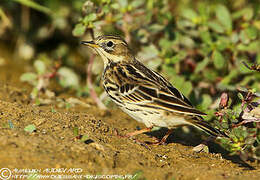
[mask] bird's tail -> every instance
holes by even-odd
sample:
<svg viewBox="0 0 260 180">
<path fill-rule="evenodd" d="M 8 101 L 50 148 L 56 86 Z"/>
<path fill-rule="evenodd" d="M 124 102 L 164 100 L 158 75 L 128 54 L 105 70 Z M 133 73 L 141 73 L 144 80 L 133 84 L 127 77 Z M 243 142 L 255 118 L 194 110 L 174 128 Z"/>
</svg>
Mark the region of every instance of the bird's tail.
<svg viewBox="0 0 260 180">
<path fill-rule="evenodd" d="M 215 137 L 225 137 L 229 138 L 229 136 L 225 133 L 211 126 L 208 122 L 204 121 L 202 117 L 196 117 L 192 119 L 191 124 L 200 129 L 204 131 L 208 134 Z"/>
</svg>

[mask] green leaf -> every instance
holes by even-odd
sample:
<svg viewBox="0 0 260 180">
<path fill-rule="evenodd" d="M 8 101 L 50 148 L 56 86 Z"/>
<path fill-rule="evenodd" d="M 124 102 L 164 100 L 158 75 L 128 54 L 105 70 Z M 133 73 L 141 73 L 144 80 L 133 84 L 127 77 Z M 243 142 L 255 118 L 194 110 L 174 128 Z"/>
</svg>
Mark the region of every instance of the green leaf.
<svg viewBox="0 0 260 180">
<path fill-rule="evenodd" d="M 232 30 L 232 19 L 229 11 L 226 6 L 222 5 L 217 5 L 215 11 L 216 9 L 216 15 L 218 20 L 224 27 L 226 31 L 231 32 Z"/>
<path fill-rule="evenodd" d="M 159 42 L 160 49 L 161 47 L 164 51 L 168 50 L 171 50 L 173 44 L 174 43 L 165 38 L 161 38 Z"/>
<path fill-rule="evenodd" d="M 35 125 L 31 124 L 27 126 L 24 128 L 24 131 L 31 133 L 35 131 L 36 129 Z"/>
<path fill-rule="evenodd" d="M 36 80 L 37 79 L 37 75 L 35 73 L 27 72 L 29 73 L 25 73 L 21 75 L 20 80 L 26 82 L 31 82 Z"/>
<path fill-rule="evenodd" d="M 85 25 L 89 25 L 87 24 L 93 21 L 96 20 L 97 16 L 95 13 L 92 13 L 84 17 L 83 21 Z"/>
<path fill-rule="evenodd" d="M 210 96 L 211 95 L 205 94 L 203 94 L 202 97 L 202 104 L 201 102 L 202 109 L 207 110 L 205 109 L 209 109 L 207 108 L 212 104 L 212 100 Z"/>
<path fill-rule="evenodd" d="M 188 48 L 193 48 L 195 45 L 195 43 L 193 39 L 188 36 L 180 36 L 179 43 L 184 46 Z"/>
<path fill-rule="evenodd" d="M 152 58 L 157 58 L 159 52 L 155 45 L 152 44 L 148 46 L 144 46 L 138 54 L 138 57 L 143 60 L 154 59 Z"/>
<path fill-rule="evenodd" d="M 76 88 L 79 87 L 79 78 L 76 73 L 69 68 L 65 67 L 61 67 L 58 71 L 59 77 L 59 84 L 60 82 L 61 86 L 66 87 L 72 87 Z"/>
<path fill-rule="evenodd" d="M 52 107 L 51 106 L 51 111 L 52 113 L 56 113 L 56 110 Z"/>
<path fill-rule="evenodd" d="M 171 76 L 170 82 L 178 89 L 181 89 L 181 91 L 185 96 L 189 96 L 189 95 L 191 92 L 193 87 L 191 82 L 186 80 L 185 79 L 185 78 L 181 76 L 175 75 L 176 76 Z"/>
<path fill-rule="evenodd" d="M 86 28 L 87 27 L 80 23 L 76 25 L 73 30 L 72 33 L 74 36 L 82 36 L 85 32 Z"/>
<path fill-rule="evenodd" d="M 219 37 L 218 41 L 216 43 L 216 48 L 218 51 L 222 51 L 226 49 L 226 47 L 227 49 L 230 43 L 230 40 L 225 37 Z"/>
<path fill-rule="evenodd" d="M 231 35 L 231 39 L 230 37 L 232 43 L 235 44 L 239 41 L 239 36 L 237 32 L 233 32 Z"/>
<path fill-rule="evenodd" d="M 188 54 L 184 51 L 179 51 L 178 54 L 170 58 L 170 63 L 176 64 L 177 63 L 184 59 L 187 55 Z"/>
<path fill-rule="evenodd" d="M 128 0 L 118 0 L 118 2 L 121 8 L 125 8 L 128 4 Z"/>
<path fill-rule="evenodd" d="M 205 42 L 205 43 L 210 45 L 211 44 L 212 44 L 211 34 L 207 31 L 204 31 L 200 32 L 200 37 L 201 37 L 203 42 Z"/>
<path fill-rule="evenodd" d="M 243 15 L 243 19 L 246 21 L 247 21 L 251 20 L 254 15 L 253 9 L 248 7 L 247 7 L 243 9 L 235 12 L 232 14 L 232 18 L 235 19 L 241 18 Z"/>
<path fill-rule="evenodd" d="M 39 91 L 35 86 L 30 94 L 31 98 L 34 99 L 38 96 Z M 36 100 L 36 105 L 38 102 L 41 103 L 39 101 Z"/>
<path fill-rule="evenodd" d="M 182 92 L 185 96 L 189 96 L 192 91 L 193 87 L 191 82 L 189 81 L 185 82 L 183 85 Z"/>
<path fill-rule="evenodd" d="M 83 135 L 80 140 L 82 142 L 84 142 L 89 139 L 89 136 L 87 135 Z"/>
<path fill-rule="evenodd" d="M 238 96 L 240 100 L 244 100 L 244 97 L 243 96 L 239 91 Z"/>
<path fill-rule="evenodd" d="M 240 31 L 239 36 L 239 37 L 243 44 L 247 44 L 251 41 L 250 40 L 248 37 L 245 29 L 244 29 Z"/>
<path fill-rule="evenodd" d="M 155 70 L 162 64 L 162 60 L 163 59 L 157 58 L 153 60 L 148 62 L 147 65 L 148 67 L 154 70 Z"/>
<path fill-rule="evenodd" d="M 37 60 L 34 62 L 34 66 L 38 74 L 42 75 L 43 74 L 46 72 L 46 66 L 43 61 L 39 60 Z"/>
<path fill-rule="evenodd" d="M 74 127 L 73 130 L 73 135 L 75 136 L 79 136 L 79 131 L 78 127 Z"/>
<path fill-rule="evenodd" d="M 205 78 L 206 79 L 210 81 L 215 81 L 218 76 L 217 72 L 216 71 L 212 71 L 212 69 L 207 69 L 207 68 L 203 71 L 203 75 Z"/>
<path fill-rule="evenodd" d="M 260 42 L 258 41 L 253 41 L 255 42 L 251 42 L 251 43 L 247 45 L 243 44 L 239 44 L 237 47 L 238 50 L 243 51 L 255 52 L 259 51 Z"/>
<path fill-rule="evenodd" d="M 224 67 L 225 61 L 224 57 L 222 56 L 221 52 L 220 52 L 217 50 L 216 49 L 213 53 L 212 57 L 213 59 L 214 66 L 218 69 L 220 69 Z"/>
<path fill-rule="evenodd" d="M 209 63 L 209 59 L 210 58 L 206 57 L 202 60 L 204 61 L 199 62 L 196 67 L 195 72 L 196 73 L 197 73 L 205 69 L 205 68 L 208 64 Z"/>
<path fill-rule="evenodd" d="M 238 75 L 239 73 L 237 69 L 230 71 L 230 73 L 222 79 L 220 83 L 223 85 L 223 84 L 226 85 L 230 83 L 232 79 Z"/>
<path fill-rule="evenodd" d="M 165 28 L 163 25 L 157 24 L 153 24 L 148 27 L 148 31 L 152 33 L 157 33 L 161 31 Z"/>
<path fill-rule="evenodd" d="M 224 31 L 224 29 L 218 22 L 212 21 L 211 20 L 208 24 L 209 27 L 214 31 L 218 33 L 223 33 Z"/>
<path fill-rule="evenodd" d="M 170 83 L 171 81 L 171 85 L 172 83 L 177 89 L 181 89 L 185 81 L 184 77 L 176 75 L 175 76 L 171 76 Z M 166 73 L 169 74 L 169 72 Z M 178 79 L 178 81 L 175 80 Z"/>
<path fill-rule="evenodd" d="M 184 9 L 182 12 L 182 16 L 185 18 L 190 19 L 188 20 L 194 21 L 198 16 L 196 12 L 194 10 L 190 9 Z"/>
<path fill-rule="evenodd" d="M 247 28 L 246 27 L 245 32 L 248 38 L 252 40 L 255 39 L 256 39 L 258 32 L 258 30 L 253 26 L 251 26 Z"/>
<path fill-rule="evenodd" d="M 145 3 L 145 1 L 141 0 L 135 0 L 131 2 L 131 6 L 134 8 L 137 8 Z"/>
</svg>

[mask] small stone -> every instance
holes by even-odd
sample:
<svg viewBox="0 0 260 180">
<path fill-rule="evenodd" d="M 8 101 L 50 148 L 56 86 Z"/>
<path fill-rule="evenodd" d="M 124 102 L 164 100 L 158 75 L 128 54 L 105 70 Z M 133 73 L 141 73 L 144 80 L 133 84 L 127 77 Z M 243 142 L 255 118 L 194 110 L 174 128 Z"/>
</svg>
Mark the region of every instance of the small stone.
<svg viewBox="0 0 260 180">
<path fill-rule="evenodd" d="M 40 119 L 36 119 L 34 122 L 35 125 L 38 126 L 42 124 L 47 120 L 43 118 L 38 118 Z"/>
<path fill-rule="evenodd" d="M 90 145 L 97 149 L 98 150 L 104 151 L 104 149 L 103 145 L 96 143 L 91 143 Z"/>
<path fill-rule="evenodd" d="M 205 144 L 201 144 L 197 146 L 192 149 L 193 151 L 199 153 L 200 152 L 204 152 L 209 153 L 209 149 L 208 146 L 205 145 Z"/>
</svg>

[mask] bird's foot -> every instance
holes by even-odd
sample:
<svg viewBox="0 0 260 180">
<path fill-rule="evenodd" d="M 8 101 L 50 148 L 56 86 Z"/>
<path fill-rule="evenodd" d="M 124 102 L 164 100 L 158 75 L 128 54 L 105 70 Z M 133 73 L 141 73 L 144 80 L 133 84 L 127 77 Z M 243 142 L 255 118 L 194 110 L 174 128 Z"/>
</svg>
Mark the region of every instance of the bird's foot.
<svg viewBox="0 0 260 180">
<path fill-rule="evenodd" d="M 148 145 L 166 145 L 167 143 L 165 142 L 167 141 L 162 139 L 160 140 L 156 138 L 157 139 L 153 142 L 144 142 Z"/>
<path fill-rule="evenodd" d="M 139 130 L 134 131 L 130 133 L 128 133 L 124 135 L 120 135 L 117 129 L 115 129 L 115 135 L 122 138 L 130 138 L 137 135 L 147 132 L 150 132 L 152 129 L 152 127 L 148 127 L 150 128 L 146 128 Z"/>
<path fill-rule="evenodd" d="M 156 138 L 156 141 L 154 142 L 147 142 L 148 145 L 166 145 L 167 143 L 166 144 L 167 139 L 172 132 L 174 130 L 170 129 L 169 129 L 162 139 L 160 140 Z"/>
<path fill-rule="evenodd" d="M 150 148 L 148 147 L 146 142 L 143 142 L 134 138 L 133 137 L 139 134 L 145 133 L 146 132 L 150 132 L 152 128 L 151 126 L 151 128 L 147 128 L 139 130 L 129 133 L 128 133 L 124 135 L 120 135 L 117 129 L 115 129 L 115 135 L 120 138 L 127 138 L 140 145 L 145 147 L 146 149 L 150 150 Z"/>
</svg>

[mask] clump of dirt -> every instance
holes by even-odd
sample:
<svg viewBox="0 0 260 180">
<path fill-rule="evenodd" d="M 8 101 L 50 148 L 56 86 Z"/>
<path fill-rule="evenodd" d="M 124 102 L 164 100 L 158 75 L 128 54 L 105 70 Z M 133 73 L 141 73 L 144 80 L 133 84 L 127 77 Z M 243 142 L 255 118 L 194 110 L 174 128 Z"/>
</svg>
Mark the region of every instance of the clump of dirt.
<svg viewBox="0 0 260 180">
<path fill-rule="evenodd" d="M 195 153 L 192 151 L 193 145 L 201 143 L 199 141 L 195 142 L 185 135 L 176 137 L 172 136 L 167 145 L 145 147 L 130 139 L 120 138 L 114 134 L 116 128 L 123 134 L 134 130 L 139 126 L 143 127 L 143 125 L 138 123 L 122 112 L 118 109 L 106 110 L 100 110 L 94 105 L 90 99 L 85 99 L 81 98 L 80 100 L 90 105 L 88 108 L 78 105 L 68 108 L 64 107 L 60 108 L 54 100 L 51 104 L 40 106 L 35 106 L 29 98 L 30 87 L 20 82 L 19 79 L 20 74 L 23 70 L 17 70 L 17 66 L 13 65 L 0 66 L 0 168 L 19 169 L 38 169 L 43 170 L 47 168 L 80 168 L 83 175 L 132 175 L 139 176 L 139 179 L 223 179 L 259 179 L 260 175 L 259 166 L 256 162 L 250 162 L 242 163 L 237 157 L 228 156 L 225 152 L 217 153 Z M 152 136 L 145 135 L 141 135 L 137 137 L 140 141 L 153 141 Z M 35 125 L 36 129 L 31 133 L 24 130 L 25 127 L 31 124 Z M 78 134 L 84 137 L 84 141 L 77 138 L 75 134 L 75 129 L 78 129 Z M 64 98 L 70 98 L 65 93 Z"/>
</svg>

